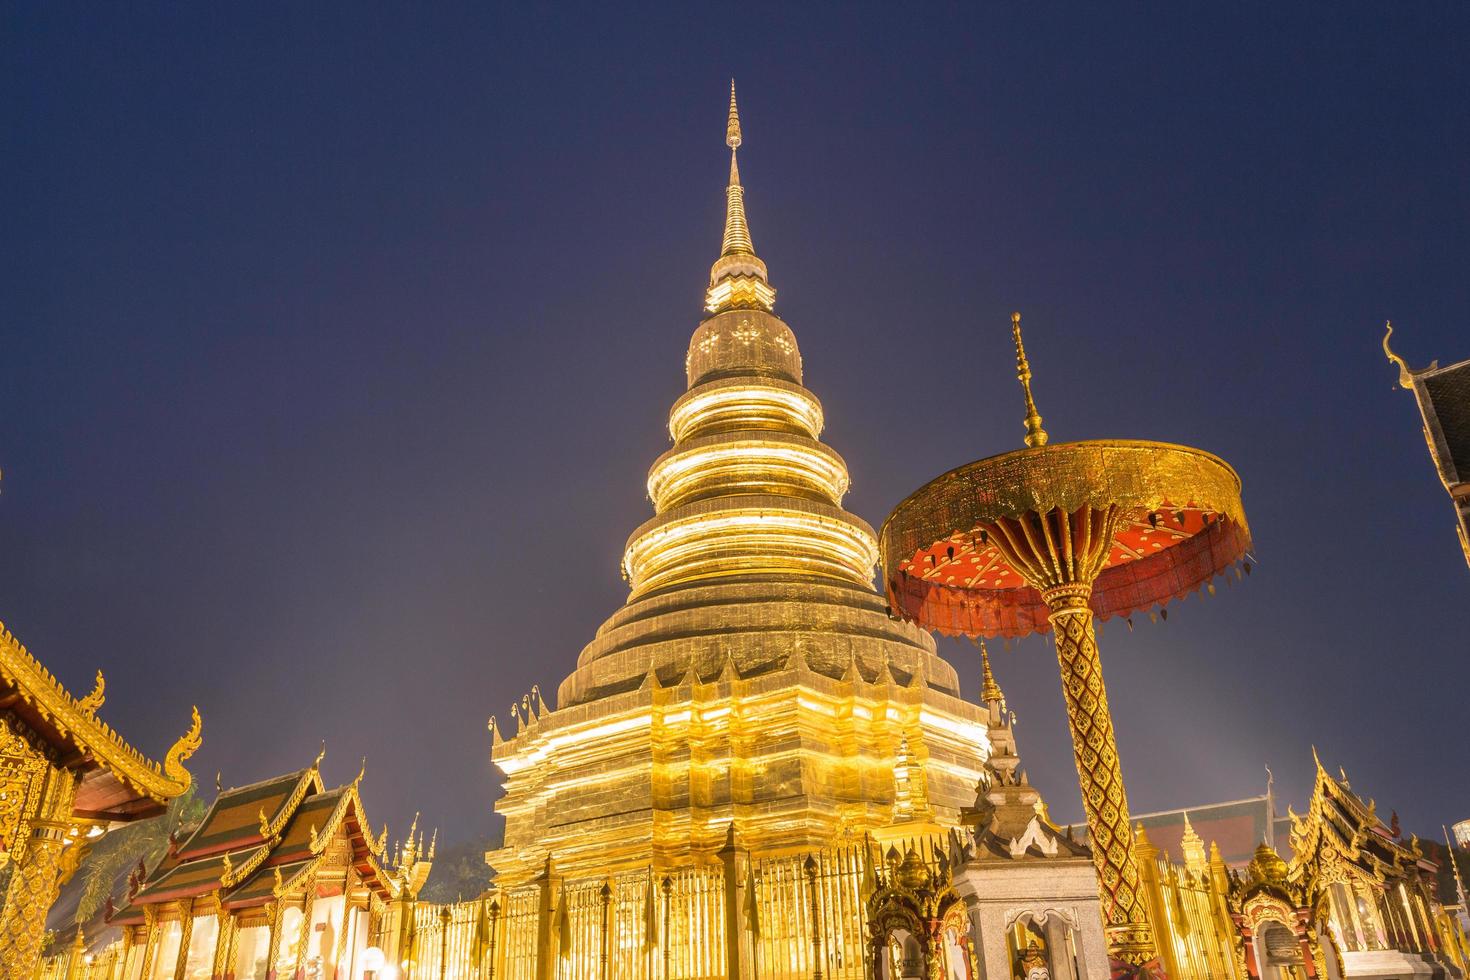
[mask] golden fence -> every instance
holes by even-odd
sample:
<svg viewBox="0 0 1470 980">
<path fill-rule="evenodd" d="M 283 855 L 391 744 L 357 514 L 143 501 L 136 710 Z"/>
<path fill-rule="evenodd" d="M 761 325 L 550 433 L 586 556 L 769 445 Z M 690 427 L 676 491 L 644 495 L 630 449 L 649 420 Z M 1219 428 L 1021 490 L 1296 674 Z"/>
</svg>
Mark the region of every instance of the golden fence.
<svg viewBox="0 0 1470 980">
<path fill-rule="evenodd" d="M 112 980 L 121 964 L 120 959 L 124 945 L 120 941 L 110 944 L 101 951 L 89 952 L 72 947 L 43 959 L 35 975 L 37 980 Z"/>
<path fill-rule="evenodd" d="M 482 975 L 487 939 L 485 901 L 476 900 L 448 905 L 419 905 L 414 908 L 412 960 L 407 971 L 411 976 L 449 980 L 478 980 Z"/>
<path fill-rule="evenodd" d="M 1156 852 L 1150 847 L 1140 847 L 1138 856 L 1142 881 L 1160 951 L 1170 977 L 1182 980 L 1244 980 L 1237 954 L 1239 935 L 1228 910 L 1223 866 L 1217 874 L 1208 865 L 1196 868 L 1173 864 L 1166 854 Z"/>
<path fill-rule="evenodd" d="M 642 869 L 599 878 L 548 881 L 507 891 L 493 891 L 471 901 L 447 905 L 417 904 L 400 958 L 406 980 L 721 980 L 734 975 L 755 975 L 772 980 L 808 978 L 814 974 L 815 938 L 820 938 L 822 975 L 829 980 L 864 980 L 867 976 L 867 899 L 875 879 L 871 863 L 883 857 L 861 842 L 814 853 L 815 877 L 807 875 L 807 853 L 751 859 L 726 855 L 725 862 L 659 874 Z M 928 859 L 937 859 L 943 840 L 899 842 L 900 851 L 912 845 Z"/>
<path fill-rule="evenodd" d="M 813 977 L 813 944 L 811 906 L 811 886 L 803 866 L 806 857 L 796 856 L 762 859 L 752 865 L 759 928 L 754 944 L 758 975 L 773 980 L 793 980 Z M 823 963 L 822 975 L 833 980 L 862 980 L 866 974 L 866 883 L 871 880 L 864 846 L 852 845 L 816 855 L 818 868 L 815 880 Z"/>
</svg>

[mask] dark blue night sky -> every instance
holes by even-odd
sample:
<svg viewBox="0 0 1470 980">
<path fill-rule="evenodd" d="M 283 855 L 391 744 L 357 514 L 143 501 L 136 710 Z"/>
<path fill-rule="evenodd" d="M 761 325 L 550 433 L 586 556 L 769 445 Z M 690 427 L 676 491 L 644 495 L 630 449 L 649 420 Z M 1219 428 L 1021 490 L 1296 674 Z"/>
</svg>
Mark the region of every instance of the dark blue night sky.
<svg viewBox="0 0 1470 980">
<path fill-rule="evenodd" d="M 1242 473 L 1260 564 L 1250 581 L 1132 632 L 1110 623 L 1101 642 L 1135 812 L 1258 795 L 1270 764 L 1279 794 L 1301 806 L 1311 773 L 1311 746 L 1421 836 L 1470 813 L 1465 767 L 1470 581 L 1412 403 L 1378 346 L 1386 317 L 1411 364 L 1470 358 L 1470 7 L 1462 3 L 902 6 L 516 7 L 447 4 L 9 4 L 0 10 L 0 241 L 0 618 L 79 694 L 100 665 L 109 676 L 106 719 L 159 756 L 198 704 L 206 722 L 199 781 L 238 784 L 308 764 L 325 737 L 328 779 L 351 779 L 365 753 L 370 811 L 400 828 L 416 808 L 450 840 L 489 826 L 496 794 L 484 721 L 536 683 L 552 691 L 625 591 L 616 570 L 626 534 L 651 513 L 642 483 L 665 433 L 723 218 L 725 89 L 738 78 L 745 134 L 740 160 L 753 232 L 830 420 L 826 436 L 855 477 L 848 505 L 876 525 L 903 495 L 950 466 L 1021 445 L 1008 313 L 1023 310 L 1039 405 L 1053 439 L 1136 437 L 1185 442 L 1219 453 Z M 1060 820 L 1080 808 L 1050 640 L 1032 637 L 994 659 L 1019 720 L 1021 756 Z M 975 695 L 974 649 L 944 644 Z"/>
</svg>

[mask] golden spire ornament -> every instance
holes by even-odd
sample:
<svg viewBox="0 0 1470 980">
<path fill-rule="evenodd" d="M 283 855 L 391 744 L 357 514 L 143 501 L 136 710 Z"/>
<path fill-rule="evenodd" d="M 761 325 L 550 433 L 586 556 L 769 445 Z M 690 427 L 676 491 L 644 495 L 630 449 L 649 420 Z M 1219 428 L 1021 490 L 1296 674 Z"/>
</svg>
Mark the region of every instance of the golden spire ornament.
<svg viewBox="0 0 1470 980">
<path fill-rule="evenodd" d="M 752 309 L 772 312 L 776 291 L 770 286 L 765 264 L 755 255 L 745 208 L 736 152 L 743 141 L 734 83 L 732 79 L 726 129 L 726 143 L 731 153 L 726 215 L 720 256 L 712 266 L 705 306 L 706 313 L 714 314 L 733 309 Z"/>
<path fill-rule="evenodd" d="M 735 87 L 735 83 L 732 77 L 730 88 L 730 99 L 727 126 L 727 145 L 731 147 L 732 151 L 738 148 L 741 143 L 741 133 Z"/>
<path fill-rule="evenodd" d="M 982 671 L 982 686 L 980 696 L 981 702 L 1004 702 L 1004 695 L 993 676 L 986 646 L 983 640 L 979 644 L 981 653 Z"/>
<path fill-rule="evenodd" d="M 1016 351 L 1017 377 L 1023 387 L 1026 409 L 1025 425 L 1027 432 L 1025 443 L 1028 448 L 1036 448 L 1047 445 L 1048 437 L 1046 432 L 1042 427 L 1042 419 L 1037 410 L 1031 390 L 1031 373 L 1022 338 L 1021 327 L 1021 315 L 1018 311 L 1011 314 L 1013 340 Z"/>
<path fill-rule="evenodd" d="M 727 189 L 727 214 L 722 249 L 722 256 L 754 254 L 743 202 L 743 189 L 740 182 L 737 160 L 737 151 L 742 142 L 741 131 L 733 79 L 732 78 L 726 142 L 731 150 L 731 160 L 729 182 Z"/>
</svg>

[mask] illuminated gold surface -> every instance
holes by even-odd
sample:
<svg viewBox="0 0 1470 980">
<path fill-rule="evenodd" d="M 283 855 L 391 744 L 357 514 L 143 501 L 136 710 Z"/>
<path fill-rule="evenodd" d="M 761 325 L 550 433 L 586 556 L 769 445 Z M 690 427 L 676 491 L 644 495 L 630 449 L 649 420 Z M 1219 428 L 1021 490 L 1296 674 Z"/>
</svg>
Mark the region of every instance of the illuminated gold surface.
<svg viewBox="0 0 1470 980">
<path fill-rule="evenodd" d="M 979 708 L 960 697 L 958 679 L 923 630 L 891 619 L 871 584 L 878 546 L 871 527 L 841 506 L 850 481 L 842 457 L 819 441 L 824 421 L 821 403 L 802 384 L 802 361 L 795 335 L 775 313 L 766 267 L 754 253 L 737 169 L 732 163 L 722 254 L 711 269 L 710 313 L 692 334 L 685 361 L 687 389 L 669 411 L 670 449 L 652 463 L 647 483 L 655 514 L 629 537 L 621 567 L 631 589 L 627 604 L 604 623 L 559 687 L 554 711 L 530 695 L 513 706 L 514 723 L 493 724 L 493 759 L 506 781 L 497 809 L 506 819 L 505 845 L 487 856 L 509 894 L 547 876 L 550 857 L 558 880 L 586 882 L 653 866 L 659 873 L 714 860 L 732 828 L 755 856 L 828 848 L 841 837 L 891 825 L 900 805 L 892 763 L 902 742 L 908 743 L 907 808 L 934 829 L 957 825 L 959 809 L 972 801 L 988 746 Z M 741 143 L 740 120 L 732 101 L 726 136 L 733 153 Z"/>
</svg>

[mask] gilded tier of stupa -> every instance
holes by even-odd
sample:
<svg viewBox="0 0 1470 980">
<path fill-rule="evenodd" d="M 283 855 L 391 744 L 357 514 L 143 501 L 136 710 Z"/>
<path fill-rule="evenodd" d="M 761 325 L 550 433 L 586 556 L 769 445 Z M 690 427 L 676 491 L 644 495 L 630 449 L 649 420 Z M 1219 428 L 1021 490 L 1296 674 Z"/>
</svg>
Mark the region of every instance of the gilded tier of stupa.
<svg viewBox="0 0 1470 980">
<path fill-rule="evenodd" d="M 765 854 L 818 847 L 897 824 L 954 826 L 974 796 L 988 749 L 981 709 L 962 698 L 956 674 L 924 631 L 892 618 L 871 580 L 879 553 L 872 527 L 840 505 L 850 482 L 844 459 L 820 441 L 824 409 L 803 383 L 803 363 L 794 332 L 774 311 L 775 290 L 754 248 L 736 159 L 742 131 L 732 88 L 726 134 L 731 153 L 723 247 L 711 270 L 703 319 L 695 329 L 685 359 L 687 390 L 669 410 L 670 449 L 652 463 L 647 484 L 655 515 L 631 534 L 622 563 L 631 595 L 579 655 L 576 668 L 560 685 L 554 711 L 534 695 L 493 740 L 493 761 L 505 775 L 505 792 L 496 809 L 505 819 L 505 846 L 487 855 L 502 888 L 528 881 L 552 859 L 558 872 L 571 876 L 636 867 L 672 868 L 712 859 L 733 827 L 742 847 Z"/>
</svg>

